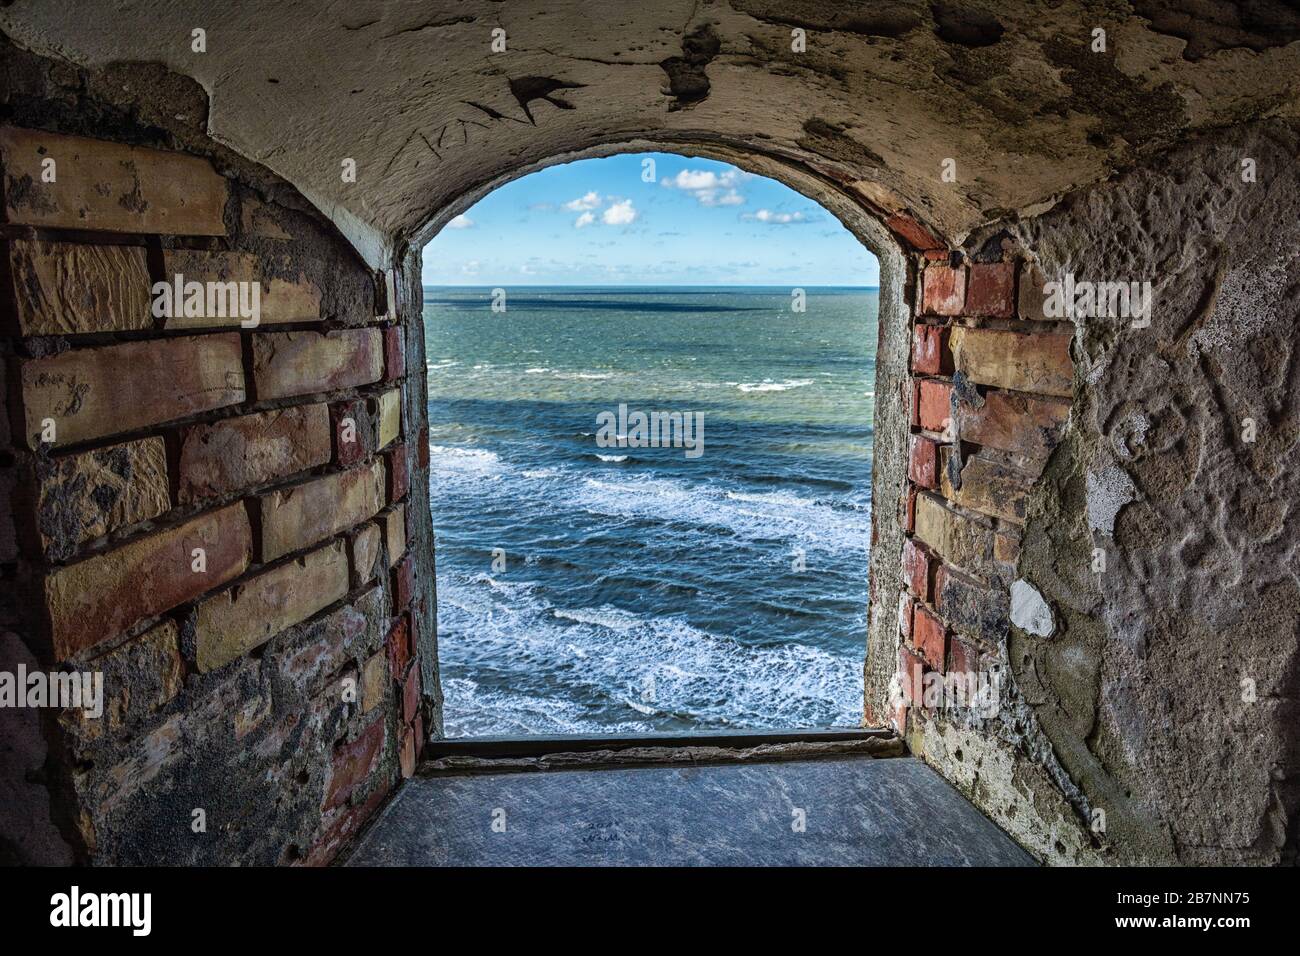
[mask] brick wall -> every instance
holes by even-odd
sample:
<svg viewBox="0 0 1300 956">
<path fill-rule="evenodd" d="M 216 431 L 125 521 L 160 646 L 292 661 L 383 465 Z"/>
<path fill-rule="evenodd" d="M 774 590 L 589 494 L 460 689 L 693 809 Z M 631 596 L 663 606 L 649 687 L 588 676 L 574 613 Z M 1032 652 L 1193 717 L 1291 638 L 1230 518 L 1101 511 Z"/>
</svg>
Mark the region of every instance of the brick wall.
<svg viewBox="0 0 1300 956">
<path fill-rule="evenodd" d="M 1004 243 L 975 257 L 935 248 L 918 255 L 910 376 L 904 398 L 910 411 L 907 488 L 901 507 L 906 536 L 901 553 L 903 589 L 898 597 L 899 645 L 894 725 L 902 734 L 920 730 L 916 722 L 928 719 L 927 700 L 918 697 L 928 674 L 986 676 L 1004 665 L 1011 589 L 1029 497 L 1067 423 L 1073 386 L 1072 325 L 1044 317 L 1042 276 L 1020 251 Z"/>
<path fill-rule="evenodd" d="M 403 397 L 412 309 L 399 307 L 397 275 L 373 276 L 330 225 L 271 201 L 204 157 L 121 142 L 9 126 L 0 129 L 4 221 L 0 253 L 0 300 L 3 304 L 3 412 L 0 416 L 0 492 L 9 498 L 0 530 L 0 565 L 6 582 L 3 630 L 17 633 L 42 667 L 104 673 L 106 708 L 98 721 L 72 711 L 46 715 L 51 816 L 77 856 L 101 862 L 325 862 L 413 766 L 433 715 L 423 707 L 430 603 L 423 598 L 431 563 L 409 553 L 408 541 L 429 541 L 427 508 L 408 507 L 420 426 Z M 260 283 L 261 319 L 256 328 L 200 310 L 156 316 L 150 287 L 179 273 L 187 280 Z"/>
</svg>

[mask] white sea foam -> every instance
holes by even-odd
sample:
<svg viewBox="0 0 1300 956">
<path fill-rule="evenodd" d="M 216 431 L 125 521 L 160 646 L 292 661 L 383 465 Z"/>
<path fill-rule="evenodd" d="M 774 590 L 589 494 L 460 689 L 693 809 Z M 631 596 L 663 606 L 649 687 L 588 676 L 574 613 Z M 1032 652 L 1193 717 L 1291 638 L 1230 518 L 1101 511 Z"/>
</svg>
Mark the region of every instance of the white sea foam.
<svg viewBox="0 0 1300 956">
<path fill-rule="evenodd" d="M 787 380 L 783 382 L 773 382 L 767 379 L 760 383 L 737 383 L 736 387 L 742 392 L 780 392 L 813 384 L 813 380 L 807 379 L 800 380 Z"/>
</svg>

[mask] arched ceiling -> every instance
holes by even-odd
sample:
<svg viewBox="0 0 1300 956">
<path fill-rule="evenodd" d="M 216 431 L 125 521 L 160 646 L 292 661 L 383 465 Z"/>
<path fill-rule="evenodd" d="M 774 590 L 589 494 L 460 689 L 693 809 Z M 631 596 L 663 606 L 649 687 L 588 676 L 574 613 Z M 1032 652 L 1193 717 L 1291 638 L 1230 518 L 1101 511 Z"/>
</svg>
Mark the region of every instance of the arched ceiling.
<svg viewBox="0 0 1300 956">
<path fill-rule="evenodd" d="M 441 3 L 284 0 L 216 4 L 199 0 L 14 0 L 0 7 L 0 28 L 19 46 L 98 70 L 121 61 L 158 64 L 198 82 L 209 96 L 207 130 L 213 138 L 294 183 L 378 265 L 399 241 L 419 241 L 459 199 L 538 163 L 630 140 L 766 154 L 838 183 L 884 211 L 906 210 L 950 239 L 1009 212 L 1029 213 L 1193 132 L 1262 117 L 1300 114 L 1300 12 L 1286 0 L 1232 3 L 1221 0 L 1038 0 L 853 3 L 828 0 L 647 0 L 637 3 L 524 0 Z M 206 31 L 206 53 L 190 48 L 194 28 Z M 357 182 L 343 182 L 341 163 L 356 160 Z M 506 52 L 491 51 L 495 28 L 504 29 Z M 791 50 L 796 28 L 806 33 L 806 51 Z M 941 177 L 944 159 L 955 160 L 955 182 Z M 1097 28 L 1105 31 L 1106 52 L 1092 51 Z"/>
</svg>

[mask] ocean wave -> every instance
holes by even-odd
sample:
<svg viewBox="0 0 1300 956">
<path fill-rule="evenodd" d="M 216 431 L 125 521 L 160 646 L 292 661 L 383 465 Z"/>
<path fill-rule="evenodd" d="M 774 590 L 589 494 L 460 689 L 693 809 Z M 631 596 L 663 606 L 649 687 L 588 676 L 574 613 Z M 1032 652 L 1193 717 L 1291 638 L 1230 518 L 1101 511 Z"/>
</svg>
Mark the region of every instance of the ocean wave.
<svg viewBox="0 0 1300 956">
<path fill-rule="evenodd" d="M 767 379 L 760 383 L 736 383 L 737 389 L 742 392 L 780 392 L 813 384 L 813 380 L 809 379 L 787 380 L 783 382 L 773 382 Z"/>
<path fill-rule="evenodd" d="M 600 461 L 611 463 L 621 463 L 627 461 L 629 456 L 627 455 L 607 455 L 598 453 L 596 456 Z"/>
<path fill-rule="evenodd" d="M 795 641 L 776 646 L 753 646 L 695 627 L 676 616 L 657 616 L 607 605 L 593 608 L 555 608 L 542 596 L 526 592 L 510 597 L 507 614 L 500 595 L 485 594 L 497 605 L 487 613 L 475 603 L 457 599 L 472 583 L 452 574 L 439 576 L 439 638 L 449 735 L 474 734 L 474 723 L 488 720 L 487 703 L 500 708 L 492 733 L 504 733 L 517 723 L 531 733 L 643 732 L 686 724 L 701 727 L 800 727 L 856 724 L 861 708 L 861 656 L 839 655 Z M 540 711 L 541 723 L 531 723 Z"/>
</svg>

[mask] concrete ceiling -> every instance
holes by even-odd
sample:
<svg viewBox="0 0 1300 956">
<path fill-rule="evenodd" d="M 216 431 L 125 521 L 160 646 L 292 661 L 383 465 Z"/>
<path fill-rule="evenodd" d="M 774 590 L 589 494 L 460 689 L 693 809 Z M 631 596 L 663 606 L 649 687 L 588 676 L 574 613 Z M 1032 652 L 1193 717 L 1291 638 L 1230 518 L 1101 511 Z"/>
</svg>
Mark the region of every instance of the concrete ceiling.
<svg viewBox="0 0 1300 956">
<path fill-rule="evenodd" d="M 1193 132 L 1256 118 L 1300 114 L 1300 11 L 1288 1 L 1148 0 L 853 3 L 813 0 L 647 0 L 638 4 L 565 0 L 448 3 L 266 0 L 213 4 L 205 0 L 15 0 L 0 8 L 0 28 L 19 46 L 98 70 L 120 62 L 158 63 L 199 83 L 209 96 L 207 130 L 217 141 L 282 175 L 339 225 L 371 263 L 380 264 L 401 241 L 420 242 L 482 191 L 541 164 L 636 143 L 731 156 L 756 156 L 768 172 L 773 158 L 855 192 L 883 210 L 906 209 L 950 240 L 1008 212 L 1029 213 Z M 341 162 L 356 160 L 357 182 L 342 182 Z M 206 53 L 190 48 L 194 28 L 206 30 Z M 791 50 L 794 29 L 806 30 L 806 53 Z M 505 30 L 506 52 L 492 52 L 493 29 Z M 1105 29 L 1106 52 L 1092 52 L 1095 28 Z M 941 163 L 955 160 L 956 182 L 943 181 Z"/>
</svg>

